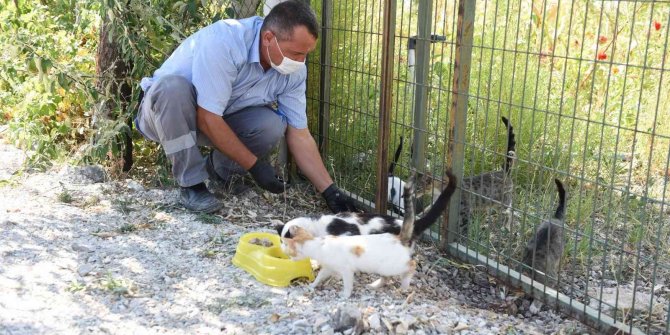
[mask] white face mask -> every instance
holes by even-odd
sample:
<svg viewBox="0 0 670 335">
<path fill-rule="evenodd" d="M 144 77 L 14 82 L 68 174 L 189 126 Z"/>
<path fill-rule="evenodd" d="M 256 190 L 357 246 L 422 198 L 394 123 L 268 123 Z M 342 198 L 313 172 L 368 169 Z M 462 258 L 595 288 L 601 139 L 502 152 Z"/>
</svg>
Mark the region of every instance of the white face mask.
<svg viewBox="0 0 670 335">
<path fill-rule="evenodd" d="M 283 58 L 282 62 L 278 65 L 272 62 L 269 52 L 269 47 L 266 47 L 271 66 L 277 71 L 283 75 L 287 75 L 292 73 L 302 68 L 306 63 L 293 60 L 285 56 L 282 51 L 278 44 L 277 39 L 275 35 L 275 41 L 280 52 Z"/>
</svg>

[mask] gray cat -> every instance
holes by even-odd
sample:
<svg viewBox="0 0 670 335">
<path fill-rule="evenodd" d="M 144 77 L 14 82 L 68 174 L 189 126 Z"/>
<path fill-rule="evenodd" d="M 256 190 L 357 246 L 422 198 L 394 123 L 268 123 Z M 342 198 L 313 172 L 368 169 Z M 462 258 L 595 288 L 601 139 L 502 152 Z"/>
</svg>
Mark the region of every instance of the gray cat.
<svg viewBox="0 0 670 335">
<path fill-rule="evenodd" d="M 558 179 L 554 179 L 558 190 L 559 202 L 555 214 L 550 220 L 543 221 L 538 228 L 534 236 L 527 245 L 524 252 L 523 263 L 532 267 L 535 269 L 531 277 L 538 281 L 548 284 L 554 284 L 557 277 L 560 263 L 565 246 L 565 240 L 563 234 L 566 199 L 566 194 L 562 183 Z M 546 277 L 539 272 L 546 274 Z"/>
<path fill-rule="evenodd" d="M 463 179 L 462 184 L 463 193 L 461 197 L 460 212 L 460 233 L 466 236 L 472 213 L 476 208 L 483 209 L 498 205 L 504 206 L 507 217 L 506 227 L 511 231 L 513 218 L 512 201 L 514 190 L 514 184 L 510 174 L 513 164 L 516 159 L 515 144 L 515 135 L 512 127 L 507 118 L 502 117 L 502 121 L 508 130 L 507 156 L 503 166 L 502 170 L 485 173 Z"/>
</svg>

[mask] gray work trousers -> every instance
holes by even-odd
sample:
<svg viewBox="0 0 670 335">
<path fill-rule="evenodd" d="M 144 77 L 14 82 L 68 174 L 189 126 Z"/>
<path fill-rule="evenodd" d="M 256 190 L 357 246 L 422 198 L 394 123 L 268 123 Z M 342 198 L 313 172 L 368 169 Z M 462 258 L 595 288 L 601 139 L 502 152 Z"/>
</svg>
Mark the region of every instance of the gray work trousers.
<svg viewBox="0 0 670 335">
<path fill-rule="evenodd" d="M 206 158 L 202 156 L 198 146 L 212 146 L 212 142 L 197 128 L 196 117 L 196 92 L 194 86 L 186 79 L 177 75 L 166 75 L 155 81 L 145 94 L 135 121 L 136 127 L 145 138 L 160 143 L 172 165 L 172 173 L 179 185 L 183 187 L 195 185 L 204 181 L 209 177 L 206 168 Z M 248 149 L 258 157 L 262 157 L 268 154 L 284 135 L 287 127 L 286 121 L 268 106 L 252 106 L 222 117 Z M 242 174 L 247 172 L 235 162 L 217 150 L 212 153 L 214 169 L 218 175 L 225 180 L 234 174 Z"/>
</svg>

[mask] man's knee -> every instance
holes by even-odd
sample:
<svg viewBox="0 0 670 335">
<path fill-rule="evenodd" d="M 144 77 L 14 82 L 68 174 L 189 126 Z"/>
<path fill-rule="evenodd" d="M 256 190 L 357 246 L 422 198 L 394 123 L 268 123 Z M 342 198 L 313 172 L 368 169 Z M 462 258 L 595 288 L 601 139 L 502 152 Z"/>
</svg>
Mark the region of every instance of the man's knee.
<svg viewBox="0 0 670 335">
<path fill-rule="evenodd" d="M 231 127 L 237 131 L 239 137 L 253 139 L 268 144 L 273 144 L 279 141 L 280 138 L 283 137 L 287 126 L 285 120 L 271 109 L 267 107 L 252 107 L 247 111 L 241 111 L 241 113 L 250 113 L 241 120 L 232 120 Z"/>
<path fill-rule="evenodd" d="M 279 141 L 278 140 L 285 135 L 287 125 L 283 118 L 274 112 L 275 111 L 270 110 L 270 113 L 267 113 L 267 116 L 262 118 L 259 122 L 258 127 L 260 132 L 263 132 L 264 136 L 270 139 L 273 139 L 273 142 Z"/>
<path fill-rule="evenodd" d="M 173 153 L 196 146 L 196 107 L 193 86 L 188 80 L 180 76 L 172 75 L 167 75 L 158 79 L 151 87 L 148 93 L 150 100 L 143 108 L 142 116 L 140 115 L 142 131 L 151 139 L 160 142 L 167 154 Z"/>
</svg>

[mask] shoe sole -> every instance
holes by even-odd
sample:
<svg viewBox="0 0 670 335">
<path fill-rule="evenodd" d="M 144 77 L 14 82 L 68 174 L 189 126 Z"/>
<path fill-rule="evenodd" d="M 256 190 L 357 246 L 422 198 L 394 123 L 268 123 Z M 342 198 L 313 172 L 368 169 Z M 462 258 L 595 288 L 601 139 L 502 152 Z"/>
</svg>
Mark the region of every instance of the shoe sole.
<svg viewBox="0 0 670 335">
<path fill-rule="evenodd" d="M 190 208 L 184 204 L 185 203 L 180 202 L 181 205 L 188 210 L 195 213 L 203 214 L 211 214 L 220 210 L 224 207 L 223 203 L 219 203 L 213 206 L 207 207 L 209 208 L 200 209 L 196 209 Z"/>
<path fill-rule="evenodd" d="M 201 214 L 212 214 L 217 212 L 223 208 L 223 205 L 219 205 L 209 209 L 198 210 L 190 209 L 189 210 L 194 213 Z"/>
</svg>

